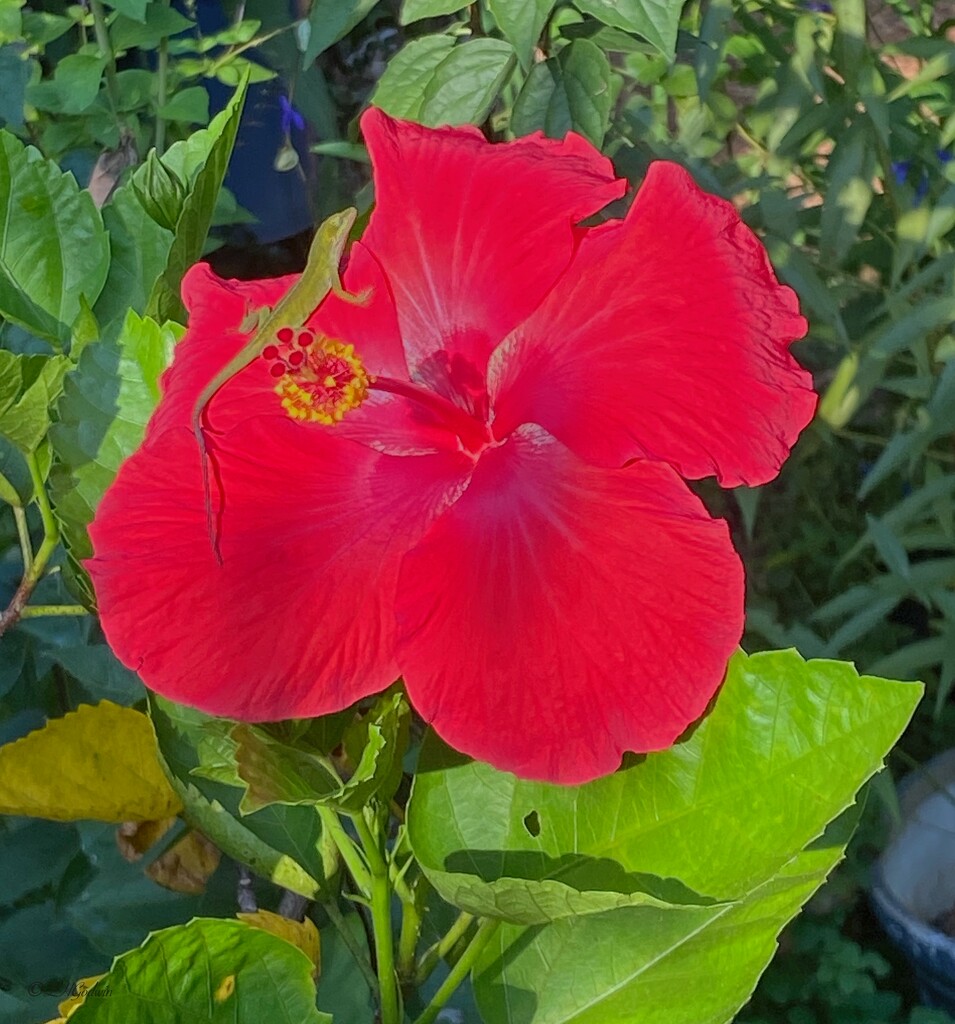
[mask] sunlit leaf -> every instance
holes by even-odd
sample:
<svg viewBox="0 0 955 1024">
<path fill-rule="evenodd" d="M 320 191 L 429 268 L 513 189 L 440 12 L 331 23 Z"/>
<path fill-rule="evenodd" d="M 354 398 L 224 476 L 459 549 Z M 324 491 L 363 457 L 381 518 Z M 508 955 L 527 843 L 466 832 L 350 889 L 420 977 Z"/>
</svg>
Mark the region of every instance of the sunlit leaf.
<svg viewBox="0 0 955 1024">
<path fill-rule="evenodd" d="M 311 977 L 313 964 L 302 950 L 283 939 L 241 921 L 196 918 L 188 924 L 153 933 L 140 948 L 120 956 L 70 1016 L 71 1024 L 160 1024 L 190 1020 L 218 1024 L 260 1024 L 264 1020 L 279 1020 L 305 1024 L 331 1024 L 331 1018 L 315 1009 L 315 984 Z"/>
<path fill-rule="evenodd" d="M 837 662 L 805 662 L 793 650 L 734 656 L 725 682 L 710 712 L 672 749 L 632 759 L 615 774 L 575 788 L 526 781 L 455 754 L 431 736 L 422 750 L 408 811 L 409 835 L 415 854 L 432 883 L 446 900 L 471 912 L 531 923 L 648 901 L 648 896 L 688 907 L 695 893 L 721 900 L 737 900 L 768 879 L 852 802 L 859 787 L 874 773 L 906 723 L 921 695 L 921 686 L 858 676 L 851 665 Z"/>
</svg>

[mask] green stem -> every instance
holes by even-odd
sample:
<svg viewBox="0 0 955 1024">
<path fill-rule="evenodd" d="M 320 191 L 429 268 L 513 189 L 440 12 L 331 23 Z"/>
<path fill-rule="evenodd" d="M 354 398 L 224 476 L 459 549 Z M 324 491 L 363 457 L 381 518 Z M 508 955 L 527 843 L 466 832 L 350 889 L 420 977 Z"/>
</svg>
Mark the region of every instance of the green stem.
<svg viewBox="0 0 955 1024">
<path fill-rule="evenodd" d="M 429 1004 L 413 1024 L 433 1024 L 441 1010 L 461 983 L 465 980 L 481 953 L 495 935 L 501 923 L 498 919 L 483 919 L 474 936 L 437 991 Z"/>
<path fill-rule="evenodd" d="M 370 868 L 371 878 L 371 903 L 372 925 L 375 942 L 381 1013 L 381 1024 L 401 1024 L 402 1018 L 396 974 L 391 909 L 392 887 L 390 882 L 388 865 L 380 841 L 361 812 L 352 818 Z"/>
<path fill-rule="evenodd" d="M 20 619 L 47 617 L 52 616 L 85 616 L 90 614 L 86 607 L 78 605 L 29 605 L 21 610 Z"/>
<path fill-rule="evenodd" d="M 90 0 L 89 8 L 93 17 L 94 31 L 98 47 L 107 60 L 105 71 L 107 98 L 112 114 L 119 125 L 123 123 L 119 113 L 119 96 L 115 55 L 110 41 L 106 24 L 106 17 L 101 0 Z"/>
<path fill-rule="evenodd" d="M 33 563 L 33 552 L 26 511 L 23 507 L 13 505 L 13 510 L 25 572 L 29 572 Z"/>
<path fill-rule="evenodd" d="M 218 71 L 236 57 L 246 51 L 257 47 L 277 36 L 294 28 L 294 23 L 292 23 L 257 37 L 243 44 L 235 46 L 229 49 L 212 63 L 211 67 L 205 72 L 206 77 L 214 77 Z"/>
<path fill-rule="evenodd" d="M 416 958 L 416 952 L 422 924 L 422 916 L 413 897 L 410 901 L 402 901 L 402 918 L 398 945 L 397 968 L 398 974 L 403 984 L 411 984 L 416 978 L 417 969 Z"/>
<path fill-rule="evenodd" d="M 167 80 L 169 49 L 167 36 L 163 36 L 160 41 L 158 53 L 157 68 L 157 90 L 155 136 L 154 145 L 158 156 L 163 154 L 165 146 L 166 121 L 161 112 L 167 101 Z"/>
<path fill-rule="evenodd" d="M 30 565 L 26 566 L 21 582 L 7 607 L 0 615 L 0 637 L 19 620 L 30 596 L 41 578 L 59 542 L 59 530 L 46 492 L 43 478 L 35 454 L 25 456 L 34 490 L 34 498 L 39 510 L 44 533 L 43 540 Z"/>
<path fill-rule="evenodd" d="M 368 868 L 355 844 L 344 828 L 341 821 L 336 812 L 327 806 L 317 805 L 317 810 L 322 824 L 334 842 L 356 884 L 364 895 L 370 896 L 372 887 L 370 874 Z"/>
<path fill-rule="evenodd" d="M 473 914 L 462 911 L 455 920 L 446 934 L 423 954 L 418 964 L 416 975 L 416 982 L 420 986 L 430 975 L 440 960 L 446 957 L 454 947 L 465 935 L 475 919 Z"/>
</svg>

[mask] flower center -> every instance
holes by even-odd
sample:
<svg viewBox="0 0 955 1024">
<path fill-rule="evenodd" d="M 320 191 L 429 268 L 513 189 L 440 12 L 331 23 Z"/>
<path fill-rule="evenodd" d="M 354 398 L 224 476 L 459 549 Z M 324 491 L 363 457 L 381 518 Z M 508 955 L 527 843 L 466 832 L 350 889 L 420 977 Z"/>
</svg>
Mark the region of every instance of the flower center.
<svg viewBox="0 0 955 1024">
<path fill-rule="evenodd" d="M 369 374 L 352 344 L 319 335 L 307 328 L 282 327 L 276 333 L 276 344 L 266 345 L 261 356 L 271 364 L 269 373 L 276 381 L 275 390 L 286 413 L 294 419 L 333 426 L 342 421 L 347 413 L 363 404 L 370 390 L 389 393 L 415 402 L 437 422 L 455 434 L 464 450 L 476 456 L 492 441 L 486 424 L 442 395 L 420 384 Z"/>
<path fill-rule="evenodd" d="M 308 329 L 295 330 L 286 326 L 275 333 L 279 345 L 267 345 L 261 354 L 271 364 L 270 373 L 277 381 L 275 389 L 287 414 L 295 419 L 332 425 L 341 421 L 347 412 L 361 405 L 367 396 L 371 378 L 351 344 L 346 344 L 336 339 L 318 337 Z"/>
</svg>

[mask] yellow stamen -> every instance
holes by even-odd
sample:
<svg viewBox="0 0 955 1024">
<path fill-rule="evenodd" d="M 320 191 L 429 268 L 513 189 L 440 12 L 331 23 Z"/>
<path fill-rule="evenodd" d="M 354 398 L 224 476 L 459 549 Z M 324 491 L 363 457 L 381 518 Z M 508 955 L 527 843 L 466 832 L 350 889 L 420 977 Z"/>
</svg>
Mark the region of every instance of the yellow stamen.
<svg viewBox="0 0 955 1024">
<path fill-rule="evenodd" d="M 371 379 L 351 344 L 345 344 L 335 339 L 323 338 L 309 346 L 305 360 L 299 367 L 291 368 L 279 379 L 275 389 L 287 414 L 294 419 L 331 425 L 340 422 L 346 413 L 362 404 L 367 396 Z"/>
</svg>

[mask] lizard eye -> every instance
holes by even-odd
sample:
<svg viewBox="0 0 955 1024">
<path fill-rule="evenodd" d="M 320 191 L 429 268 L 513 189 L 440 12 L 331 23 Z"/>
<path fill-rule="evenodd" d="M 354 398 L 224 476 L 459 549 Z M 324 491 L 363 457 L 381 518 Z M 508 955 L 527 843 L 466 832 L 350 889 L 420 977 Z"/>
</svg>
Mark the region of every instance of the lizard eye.
<svg viewBox="0 0 955 1024">
<path fill-rule="evenodd" d="M 337 339 L 317 337 L 309 330 L 294 331 L 290 328 L 281 328 L 275 335 L 281 345 L 269 345 L 262 350 L 262 357 L 271 363 L 269 374 L 277 379 L 275 390 L 287 414 L 295 419 L 332 425 L 342 420 L 347 412 L 359 406 L 367 396 L 369 386 L 373 381 L 353 347 Z"/>
</svg>

